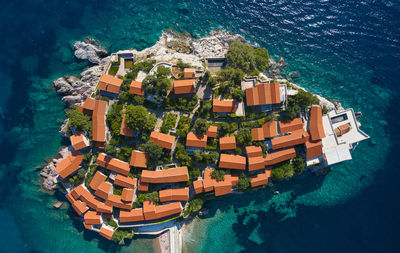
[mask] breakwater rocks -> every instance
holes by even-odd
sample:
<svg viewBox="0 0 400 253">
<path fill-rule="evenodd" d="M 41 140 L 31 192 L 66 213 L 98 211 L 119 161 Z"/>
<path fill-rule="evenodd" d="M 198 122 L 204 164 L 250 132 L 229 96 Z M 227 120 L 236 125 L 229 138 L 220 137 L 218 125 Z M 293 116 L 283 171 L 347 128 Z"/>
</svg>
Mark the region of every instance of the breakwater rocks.
<svg viewBox="0 0 400 253">
<path fill-rule="evenodd" d="M 47 191 L 52 191 L 56 189 L 57 187 L 58 178 L 57 180 L 58 175 L 55 169 L 57 164 L 60 162 L 71 153 L 71 152 L 68 147 L 63 147 L 65 148 L 61 148 L 59 152 L 52 158 L 46 166 L 44 166 L 40 174 L 40 175 L 43 179 L 42 184 L 42 188 Z"/>
<path fill-rule="evenodd" d="M 108 52 L 102 44 L 98 41 L 89 37 L 82 41 L 78 41 L 73 44 L 74 52 L 75 57 L 82 60 L 87 60 L 92 63 L 95 64 L 99 64 L 102 58 L 108 55 Z"/>
</svg>

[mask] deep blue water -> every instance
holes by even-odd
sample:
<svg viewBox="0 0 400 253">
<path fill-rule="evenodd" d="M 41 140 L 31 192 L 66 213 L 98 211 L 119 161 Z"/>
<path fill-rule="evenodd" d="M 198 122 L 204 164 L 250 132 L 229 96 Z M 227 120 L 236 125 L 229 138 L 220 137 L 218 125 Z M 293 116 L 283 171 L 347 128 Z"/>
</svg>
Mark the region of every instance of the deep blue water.
<svg viewBox="0 0 400 253">
<path fill-rule="evenodd" d="M 343 104 L 363 112 L 362 127 L 371 137 L 371 141 L 364 142 L 354 151 L 352 161 L 333 167 L 331 173 L 324 177 L 318 177 L 308 174 L 274 186 L 282 194 L 273 196 L 268 189 L 240 196 L 234 195 L 206 203 L 211 213 L 196 224 L 190 240 L 185 241 L 186 252 L 255 252 L 259 251 L 280 252 L 398 252 L 400 200 L 398 179 L 400 175 L 396 149 L 399 142 L 400 18 L 400 5 L 398 1 L 214 1 L 54 1 L 10 1 L 2 3 L 0 29 L 2 36 L 0 47 L 0 71 L 1 83 L 0 104 L 7 119 L 0 121 L 0 182 L 1 252 L 100 252 L 104 251 L 149 252 L 153 251 L 151 239 L 138 238 L 122 248 L 106 242 L 92 232 L 83 232 L 83 228 L 68 216 L 69 210 L 52 211 L 51 205 L 55 198 L 63 200 L 62 196 L 49 196 L 39 191 L 38 174 L 33 168 L 42 163 L 44 158 L 53 155 L 63 142 L 57 131 L 64 118 L 63 105 L 51 87 L 51 80 L 62 75 L 78 73 L 88 65 L 74 59 L 71 49 L 72 42 L 90 35 L 100 40 L 112 51 L 129 48 L 143 49 L 155 43 L 163 30 L 172 27 L 180 31 L 187 31 L 197 37 L 207 34 L 211 29 L 225 29 L 241 34 L 251 42 L 267 48 L 274 58 L 283 57 L 289 63 L 286 72 L 299 71 L 302 76 L 294 81 L 321 95 L 341 100 Z"/>
</svg>

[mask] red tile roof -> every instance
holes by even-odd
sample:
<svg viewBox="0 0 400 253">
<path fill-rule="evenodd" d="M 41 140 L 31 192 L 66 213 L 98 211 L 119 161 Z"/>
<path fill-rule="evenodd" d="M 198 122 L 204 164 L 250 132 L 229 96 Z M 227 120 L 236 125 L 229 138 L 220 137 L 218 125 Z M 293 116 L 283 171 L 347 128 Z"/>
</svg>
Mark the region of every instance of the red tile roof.
<svg viewBox="0 0 400 253">
<path fill-rule="evenodd" d="M 253 157 L 258 157 L 263 156 L 262 148 L 258 146 L 246 146 L 245 149 L 246 149 L 246 153 L 248 158 Z"/>
<path fill-rule="evenodd" d="M 140 180 L 139 178 L 137 189 L 139 191 L 148 191 L 149 189 L 148 183 L 142 182 L 141 178 Z"/>
<path fill-rule="evenodd" d="M 120 186 L 128 188 L 134 189 L 135 186 L 137 182 L 137 180 L 138 179 L 129 177 L 119 174 L 117 174 L 116 178 L 115 176 L 114 184 Z"/>
<path fill-rule="evenodd" d="M 68 156 L 64 158 L 61 162 L 58 163 L 56 167 L 56 171 L 62 178 L 66 178 L 67 177 L 79 169 L 79 166 L 83 159 L 83 155 L 81 154 L 77 151 L 75 151 Z"/>
<path fill-rule="evenodd" d="M 235 104 L 234 100 L 222 100 L 214 99 L 213 102 L 213 112 L 224 113 L 232 113 L 236 112 L 236 102 Z"/>
<path fill-rule="evenodd" d="M 170 149 L 171 151 L 173 143 L 175 140 L 175 136 L 170 135 L 161 133 L 157 131 L 152 131 L 151 135 L 150 136 L 150 140 L 158 145 L 163 148 Z"/>
<path fill-rule="evenodd" d="M 103 74 L 99 81 L 98 89 L 104 91 L 116 94 L 118 93 L 123 82 L 123 80 L 119 78 L 107 74 Z"/>
<path fill-rule="evenodd" d="M 180 202 L 174 202 L 167 204 L 163 205 L 155 206 L 154 202 L 148 201 L 144 201 L 143 206 L 143 211 L 145 219 L 146 220 L 153 220 L 158 219 L 169 216 L 175 214 L 181 213 L 182 209 L 183 210 L 182 206 Z"/>
<path fill-rule="evenodd" d="M 133 137 L 134 135 L 134 130 L 128 128 L 126 124 L 126 116 L 127 115 L 123 114 L 122 119 L 122 121 L 120 129 L 120 135 L 126 136 L 129 137 Z"/>
<path fill-rule="evenodd" d="M 79 216 L 86 212 L 89 209 L 86 204 L 79 200 L 77 200 L 72 203 L 73 210 L 74 209 L 76 211 Z"/>
<path fill-rule="evenodd" d="M 214 188 L 215 196 L 220 196 L 224 195 L 229 194 L 232 192 L 232 188 L 231 175 L 230 176 L 229 174 L 224 176 L 224 180 L 220 181 L 216 180 L 214 182 Z"/>
<path fill-rule="evenodd" d="M 207 137 L 209 137 L 216 138 L 217 134 L 218 127 L 216 126 L 209 126 L 209 127 L 206 133 Z"/>
<path fill-rule="evenodd" d="M 207 135 L 202 135 L 196 134 L 192 132 L 189 132 L 187 135 L 186 142 L 186 146 L 191 147 L 198 147 L 205 148 L 207 145 Z"/>
<path fill-rule="evenodd" d="M 264 141 L 265 139 L 264 135 L 263 128 L 253 128 L 251 129 L 252 139 L 254 141 Z"/>
<path fill-rule="evenodd" d="M 134 194 L 134 190 L 129 188 L 123 188 L 121 196 L 121 200 L 125 202 L 132 202 L 133 200 Z"/>
<path fill-rule="evenodd" d="M 236 140 L 235 136 L 230 136 L 226 137 L 221 137 L 219 140 L 220 150 L 231 150 L 236 148 Z"/>
<path fill-rule="evenodd" d="M 147 157 L 146 153 L 145 153 L 141 151 L 136 150 L 132 150 L 130 161 L 130 166 L 135 167 L 143 168 L 147 168 Z"/>
<path fill-rule="evenodd" d="M 87 225 L 99 225 L 103 222 L 102 221 L 101 215 L 94 211 L 87 211 L 84 216 L 84 220 Z"/>
<path fill-rule="evenodd" d="M 255 176 L 251 178 L 251 187 L 255 187 L 268 184 L 268 181 L 270 177 L 271 173 L 271 171 L 270 170 L 266 170 L 262 173 L 258 174 Z"/>
<path fill-rule="evenodd" d="M 78 107 L 81 112 L 85 114 L 92 114 L 93 110 L 94 112 L 96 100 L 90 97 L 86 97 L 86 99 L 83 105 Z"/>
<path fill-rule="evenodd" d="M 75 150 L 80 150 L 85 148 L 89 146 L 87 141 L 82 133 L 78 133 L 80 134 L 74 134 L 70 136 L 71 145 L 72 145 Z"/>
<path fill-rule="evenodd" d="M 96 191 L 98 187 L 99 187 L 101 183 L 105 182 L 105 181 L 107 178 L 108 177 L 99 171 L 96 171 L 96 172 L 91 181 L 89 185 L 89 186 L 92 190 Z"/>
<path fill-rule="evenodd" d="M 149 183 L 167 183 L 184 182 L 188 181 L 188 171 L 187 167 L 178 167 L 176 168 L 166 169 L 158 171 L 142 170 L 141 179 L 142 182 Z"/>
<path fill-rule="evenodd" d="M 265 159 L 265 166 L 272 165 L 288 160 L 289 160 L 295 157 L 296 157 L 296 152 L 294 148 L 290 148 L 281 150 L 271 153 L 267 154 L 266 158 Z"/>
<path fill-rule="evenodd" d="M 277 122 L 275 121 L 271 121 L 269 122 L 265 122 L 262 126 L 263 131 L 264 135 L 264 138 L 270 138 L 274 137 L 278 135 L 277 132 Z"/>
<path fill-rule="evenodd" d="M 351 130 L 351 126 L 350 123 L 346 123 L 342 125 L 341 125 L 334 130 L 335 133 L 337 137 L 339 137 L 347 133 Z"/>
<path fill-rule="evenodd" d="M 94 194 L 99 197 L 105 200 L 109 198 L 108 197 L 110 193 L 112 186 L 112 184 L 108 182 L 102 182 L 97 189 Z"/>
<path fill-rule="evenodd" d="M 193 186 L 196 194 L 200 194 L 201 193 L 204 191 L 203 180 L 201 179 L 199 180 L 193 181 Z"/>
<path fill-rule="evenodd" d="M 297 130 L 288 135 L 277 137 L 271 140 L 273 150 L 290 147 L 302 144 L 309 140 L 309 136 L 307 131 L 302 130 Z"/>
<path fill-rule="evenodd" d="M 189 197 L 189 188 L 185 187 L 187 188 L 172 189 L 168 189 L 159 191 L 159 196 L 160 202 L 179 201 L 188 201 Z"/>
<path fill-rule="evenodd" d="M 266 168 L 265 167 L 265 160 L 261 154 L 261 156 L 255 157 L 249 157 L 248 160 L 248 169 L 249 171 L 253 171 Z"/>
<path fill-rule="evenodd" d="M 103 167 L 107 169 L 118 173 L 123 175 L 128 176 L 130 171 L 130 167 L 128 163 L 125 162 L 115 158 L 110 157 L 103 153 L 100 153 L 97 158 L 96 163 L 98 165 Z"/>
<path fill-rule="evenodd" d="M 318 141 L 313 142 L 307 141 L 306 144 L 306 159 L 309 159 L 317 157 L 322 155 L 322 141 L 320 140 Z"/>
<path fill-rule="evenodd" d="M 253 87 L 246 89 L 246 102 L 247 106 L 251 106 L 269 104 L 277 104 L 281 103 L 280 94 L 279 83 L 262 83 Z"/>
<path fill-rule="evenodd" d="M 93 111 L 92 122 L 92 128 L 93 138 L 92 136 L 93 141 L 100 142 L 105 142 L 105 135 L 106 131 L 105 120 L 105 114 L 107 106 L 107 102 L 106 101 L 96 100 L 95 106 L 95 110 Z"/>
<path fill-rule="evenodd" d="M 125 209 L 130 210 L 132 205 L 131 203 L 126 203 L 122 202 L 122 196 L 111 194 L 109 194 L 108 199 L 106 201 L 106 205 L 116 207 L 121 209 Z"/>
<path fill-rule="evenodd" d="M 212 175 L 212 170 L 205 170 L 204 173 L 204 178 L 203 182 L 204 192 L 210 192 L 214 190 L 214 185 L 216 180 L 212 178 L 211 173 Z"/>
<path fill-rule="evenodd" d="M 237 155 L 235 155 L 221 154 L 220 158 L 219 165 L 220 168 L 233 169 L 245 170 L 246 168 L 246 157 Z"/>
<path fill-rule="evenodd" d="M 174 93 L 177 94 L 187 94 L 196 92 L 195 85 L 196 80 L 194 79 L 188 79 L 184 80 L 174 80 L 173 85 Z"/>
<path fill-rule="evenodd" d="M 112 228 L 107 227 L 104 225 L 100 228 L 99 233 L 99 234 L 109 240 L 111 240 L 112 237 L 114 233 L 114 230 L 110 229 Z"/>
<path fill-rule="evenodd" d="M 183 73 L 183 77 L 186 78 L 195 78 L 195 70 L 197 69 L 193 68 L 184 68 Z"/>
<path fill-rule="evenodd" d="M 131 222 L 144 221 L 143 208 L 137 208 L 129 211 L 123 210 L 120 211 L 120 222 L 124 223 Z"/>
<path fill-rule="evenodd" d="M 303 123 L 301 118 L 296 118 L 290 121 L 285 122 L 281 121 L 279 121 L 280 132 L 282 133 L 286 133 L 291 132 L 298 130 L 303 129 Z"/>
<path fill-rule="evenodd" d="M 310 123 L 309 121 L 310 137 L 312 141 L 315 141 L 320 140 L 325 137 L 322 120 L 322 110 L 321 106 L 317 105 L 313 105 L 311 108 L 310 113 Z"/>
<path fill-rule="evenodd" d="M 142 82 L 140 82 L 133 80 L 130 85 L 129 93 L 130 92 L 132 94 L 137 95 L 144 96 L 144 89 L 142 85 Z"/>
</svg>

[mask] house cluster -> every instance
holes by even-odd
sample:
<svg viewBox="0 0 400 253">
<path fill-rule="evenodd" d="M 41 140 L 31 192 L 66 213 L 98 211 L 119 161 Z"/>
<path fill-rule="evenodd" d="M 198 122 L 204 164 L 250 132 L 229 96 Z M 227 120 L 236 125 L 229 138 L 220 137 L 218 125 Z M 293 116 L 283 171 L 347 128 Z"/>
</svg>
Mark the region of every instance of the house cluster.
<svg viewBox="0 0 400 253">
<path fill-rule="evenodd" d="M 200 177 L 188 187 L 183 184 L 189 180 L 188 167 L 178 167 L 166 169 L 148 170 L 146 153 L 136 150 L 132 151 L 129 163 L 101 153 L 96 158 L 97 171 L 86 174 L 87 181 L 72 189 L 67 189 L 66 197 L 76 212 L 82 219 L 85 229 L 96 231 L 107 239 L 111 239 L 115 230 L 110 224 L 110 220 L 124 227 L 134 227 L 158 222 L 181 214 L 186 203 L 196 194 L 212 194 L 219 196 L 231 193 L 234 188 L 238 186 L 240 173 L 246 170 L 251 177 L 250 182 L 252 188 L 268 184 L 273 166 L 296 157 L 299 153 L 298 145 L 305 145 L 307 166 L 328 166 L 351 158 L 350 152 L 357 146 L 358 142 L 368 138 L 360 129 L 353 110 L 332 111 L 323 116 L 321 105 L 313 105 L 309 111 L 309 116 L 294 119 L 288 122 L 278 121 L 265 122 L 261 127 L 251 129 L 253 141 L 263 141 L 268 150 L 265 154 L 260 146 L 245 146 L 245 155 L 235 155 L 237 145 L 235 136 L 218 137 L 218 127 L 212 124 L 203 136 L 190 131 L 186 138 L 186 150 L 191 155 L 195 150 L 206 151 L 208 138 L 218 139 L 220 154 L 217 167 L 226 171 L 223 181 L 212 178 L 212 169 L 205 169 Z M 286 84 L 249 82 L 244 88 L 246 105 L 255 111 L 264 112 L 284 108 L 286 103 L 287 89 Z M 105 119 L 108 108 L 108 102 L 87 97 L 85 102 L 78 108 L 82 113 L 92 117 L 92 140 L 98 150 L 103 150 L 108 137 Z M 77 172 L 90 145 L 88 139 L 81 133 L 75 133 L 70 137 L 72 153 L 56 165 L 56 170 L 61 180 Z M 183 80 L 173 80 L 172 92 L 178 95 L 195 93 L 197 84 L 195 68 L 186 68 L 183 72 Z M 100 79 L 98 86 L 99 93 L 115 99 L 120 91 L 123 80 L 105 73 Z M 177 137 L 152 130 L 149 140 L 165 149 L 173 151 Z M 225 114 L 237 112 L 238 104 L 233 100 L 213 99 L 213 112 Z M 144 201 L 141 208 L 132 208 L 138 197 L 138 193 L 147 193 L 153 185 L 158 192 L 160 205 L 148 199 Z M 133 80 L 128 91 L 132 94 L 144 96 L 143 83 Z M 135 132 L 128 128 L 123 114 L 120 135 L 135 137 Z M 141 171 L 140 176 L 133 174 Z"/>
</svg>

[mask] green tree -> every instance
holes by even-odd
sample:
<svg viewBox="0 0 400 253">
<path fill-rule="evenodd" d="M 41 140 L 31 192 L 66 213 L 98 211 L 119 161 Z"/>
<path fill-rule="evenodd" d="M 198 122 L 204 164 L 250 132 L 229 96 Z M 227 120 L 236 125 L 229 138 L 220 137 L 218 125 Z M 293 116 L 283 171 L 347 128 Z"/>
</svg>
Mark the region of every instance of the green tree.
<svg viewBox="0 0 400 253">
<path fill-rule="evenodd" d="M 144 152 L 149 154 L 149 158 L 148 161 L 153 161 L 155 164 L 160 159 L 163 154 L 163 149 L 159 146 L 153 142 L 149 141 L 147 143 L 143 144 L 140 145 L 140 150 Z"/>
<path fill-rule="evenodd" d="M 238 41 L 234 41 L 229 47 L 228 51 L 226 55 L 227 59 L 227 66 L 236 69 L 240 69 L 246 73 L 256 74 L 259 72 L 264 70 L 268 65 L 269 55 L 267 49 L 258 48 L 254 48 L 246 44 L 244 44 Z"/>
<path fill-rule="evenodd" d="M 211 176 L 212 178 L 217 180 L 218 181 L 223 181 L 224 179 L 225 174 L 225 170 L 220 169 L 216 169 L 214 168 L 211 174 Z"/>
<path fill-rule="evenodd" d="M 167 78 L 171 73 L 171 72 L 170 68 L 166 67 L 162 65 L 161 65 L 157 67 L 157 71 L 156 75 L 157 79 Z"/>
<path fill-rule="evenodd" d="M 296 175 L 299 175 L 303 173 L 305 166 L 306 168 L 306 163 L 304 159 L 300 156 L 296 156 L 293 160 L 294 171 Z"/>
<path fill-rule="evenodd" d="M 111 132 L 112 136 L 119 136 L 120 134 L 120 130 L 122 122 L 122 116 L 123 104 L 119 103 L 114 103 L 111 107 L 107 114 L 106 120 L 107 124 L 108 125 Z"/>
<path fill-rule="evenodd" d="M 179 164 L 186 166 L 189 166 L 191 163 L 191 159 L 190 155 L 189 157 L 185 148 L 182 144 L 178 143 L 177 142 L 174 154 L 175 158 L 177 159 Z"/>
<path fill-rule="evenodd" d="M 237 141 L 241 144 L 245 146 L 247 146 L 251 145 L 252 141 L 252 137 L 251 130 L 248 128 L 240 128 L 237 134 Z"/>
<path fill-rule="evenodd" d="M 192 199 L 189 203 L 189 205 L 190 211 L 194 213 L 200 211 L 202 207 L 204 201 L 200 198 L 196 198 Z"/>
<path fill-rule="evenodd" d="M 274 180 L 281 181 L 285 179 L 286 180 L 288 180 L 293 177 L 294 173 L 294 167 L 290 162 L 286 162 L 272 169 L 271 174 L 272 179 Z"/>
<path fill-rule="evenodd" d="M 245 189 L 249 188 L 250 184 L 250 177 L 248 177 L 245 173 L 241 173 L 239 177 L 238 185 L 238 189 L 242 191 L 247 190 Z"/>
<path fill-rule="evenodd" d="M 69 110 L 67 112 L 67 116 L 69 119 L 69 125 L 75 128 L 77 131 L 88 132 L 91 130 L 91 126 L 90 117 L 86 115 L 85 115 L 80 111 L 79 111 L 77 106 L 75 105 L 73 106 L 71 106 Z"/>
<path fill-rule="evenodd" d="M 200 118 L 196 120 L 194 127 L 195 132 L 198 134 L 205 134 L 208 128 L 208 124 L 207 120 Z"/>
<path fill-rule="evenodd" d="M 147 120 L 144 126 L 144 130 L 150 131 L 154 129 L 155 125 L 156 125 L 157 119 L 156 115 L 153 113 L 149 115 Z"/>
<path fill-rule="evenodd" d="M 134 130 L 142 130 L 143 128 L 146 124 L 148 120 L 149 116 L 149 114 L 146 108 L 142 106 L 128 105 L 126 109 L 125 115 L 126 123 L 128 128 Z"/>
<path fill-rule="evenodd" d="M 241 89 L 235 89 L 232 93 L 232 98 L 240 102 L 242 102 L 243 101 L 244 93 Z"/>
</svg>

